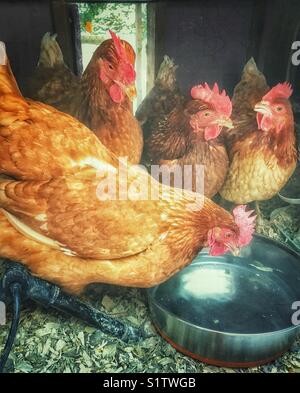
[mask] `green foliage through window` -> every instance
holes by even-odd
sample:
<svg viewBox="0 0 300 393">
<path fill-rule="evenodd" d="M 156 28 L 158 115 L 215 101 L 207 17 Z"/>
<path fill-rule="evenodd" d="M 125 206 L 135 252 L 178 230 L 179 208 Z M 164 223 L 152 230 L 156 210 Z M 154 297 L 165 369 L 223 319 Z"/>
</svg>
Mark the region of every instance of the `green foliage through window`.
<svg viewBox="0 0 300 393">
<path fill-rule="evenodd" d="M 135 20 L 135 9 L 136 5 L 133 3 L 79 3 L 78 5 L 81 22 L 81 28 L 82 32 L 85 32 L 85 26 L 87 22 L 91 22 L 93 26 L 93 35 L 105 35 L 109 29 L 118 32 L 122 31 L 123 33 L 134 34 L 136 21 Z M 142 13 L 143 35 L 145 38 L 146 32 L 146 7 L 145 4 L 142 8 Z"/>
</svg>

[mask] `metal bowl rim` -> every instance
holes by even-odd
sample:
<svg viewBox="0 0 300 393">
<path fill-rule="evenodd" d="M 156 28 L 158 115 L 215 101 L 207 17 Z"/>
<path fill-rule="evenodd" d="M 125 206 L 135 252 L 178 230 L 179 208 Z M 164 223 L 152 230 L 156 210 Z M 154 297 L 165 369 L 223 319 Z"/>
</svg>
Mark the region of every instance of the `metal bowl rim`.
<svg viewBox="0 0 300 393">
<path fill-rule="evenodd" d="M 300 204 L 300 198 L 292 198 L 286 197 L 279 193 L 278 192 L 278 196 L 284 201 L 288 203 L 297 205 Z"/>
<path fill-rule="evenodd" d="M 290 253 L 297 258 L 300 258 L 300 253 L 299 253 L 284 243 L 282 243 L 274 239 L 273 239 L 261 234 L 259 234 L 255 232 L 253 236 L 267 241 L 268 242 L 274 243 L 279 247 Z M 300 264 L 300 261 L 299 262 Z"/>
<path fill-rule="evenodd" d="M 254 336 L 270 336 L 275 335 L 281 333 L 286 333 L 296 329 L 300 327 L 300 325 L 296 325 L 288 327 L 284 329 L 267 332 L 255 333 L 243 333 L 225 332 L 202 327 L 199 325 L 194 324 L 179 317 L 169 310 L 160 304 L 156 302 L 152 294 L 157 287 L 164 284 L 163 283 L 156 286 L 148 289 L 147 291 L 148 297 L 151 303 L 157 307 L 165 313 L 187 325 L 207 332 L 224 335 L 231 336 L 247 337 Z M 299 258 L 300 256 L 298 253 L 287 246 L 275 240 L 263 235 L 255 233 L 254 236 L 274 243 L 279 247 L 294 255 L 294 256 Z M 205 251 L 204 254 L 209 255 L 207 251 Z"/>
<path fill-rule="evenodd" d="M 296 329 L 300 327 L 300 325 L 296 325 L 288 327 L 284 329 L 269 332 L 253 333 L 241 333 L 227 332 L 215 330 L 203 327 L 199 325 L 194 324 L 181 318 L 177 316 L 172 312 L 166 309 L 166 308 L 159 304 L 155 301 L 150 293 L 151 289 L 148 289 L 148 297 L 150 298 L 151 304 L 152 304 L 159 308 L 160 310 L 181 322 L 191 327 L 211 333 L 230 336 L 248 337 L 253 336 L 270 336 L 283 333 L 286 333 Z"/>
</svg>

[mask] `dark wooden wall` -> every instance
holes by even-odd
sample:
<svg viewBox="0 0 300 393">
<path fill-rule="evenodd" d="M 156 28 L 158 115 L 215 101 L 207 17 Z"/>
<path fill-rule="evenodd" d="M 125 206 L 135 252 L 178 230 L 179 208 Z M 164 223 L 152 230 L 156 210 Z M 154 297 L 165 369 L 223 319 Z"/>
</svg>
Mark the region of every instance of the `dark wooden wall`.
<svg viewBox="0 0 300 393">
<path fill-rule="evenodd" d="M 243 66 L 248 59 L 253 56 L 261 70 L 264 71 L 270 84 L 285 80 L 289 61 L 290 50 L 296 27 L 300 20 L 300 0 L 200 0 L 196 1 L 169 2 L 157 4 L 156 27 L 156 71 L 165 53 L 171 56 L 179 66 L 178 73 L 178 78 L 182 89 L 187 92 L 193 84 L 205 81 L 212 83 L 216 81 L 230 93 L 240 77 Z M 296 90 L 299 91 L 300 86 L 295 82 L 299 73 L 299 68 L 292 66 L 290 76 Z"/>
<path fill-rule="evenodd" d="M 252 0 L 239 1 L 235 0 L 223 1 L 219 0 L 205 1 L 193 2 L 176 2 L 160 4 L 157 16 L 157 33 L 160 38 L 157 47 L 157 66 L 165 53 L 171 56 L 179 66 L 178 71 L 178 77 L 182 89 L 186 91 L 193 85 L 203 81 L 210 83 L 218 81 L 220 85 L 228 89 L 237 82 L 241 67 L 247 58 L 250 41 L 250 29 L 252 13 Z"/>
<path fill-rule="evenodd" d="M 292 83 L 294 88 L 294 95 L 300 95 L 300 66 L 293 66 L 290 59 L 291 53 L 291 46 L 293 41 L 300 40 L 300 30 L 297 35 L 296 32 L 300 26 L 300 0 L 273 0 L 267 2 L 264 25 L 259 46 L 259 57 L 262 68 L 266 74 L 271 85 L 276 83 L 281 80 L 289 79 Z"/>
<path fill-rule="evenodd" d="M 6 43 L 7 50 L 13 70 L 18 80 L 32 72 L 37 63 L 39 54 L 40 42 L 44 33 L 48 31 L 53 33 L 53 26 L 50 2 L 42 1 L 4 1 L 0 1 L 0 40 Z"/>
<path fill-rule="evenodd" d="M 77 7 L 71 3 L 69 4 L 63 0 L 58 0 L 40 1 L 36 0 L 16 1 L 10 1 L 2 0 L 0 3 L 0 40 L 5 42 L 12 67 L 17 80 L 21 87 L 25 77 L 31 75 L 37 64 L 39 56 L 41 39 L 46 32 L 54 33 L 58 34 L 58 41 L 63 51 L 65 63 L 76 73 L 81 73 L 82 68 L 81 57 L 80 37 Z"/>
</svg>

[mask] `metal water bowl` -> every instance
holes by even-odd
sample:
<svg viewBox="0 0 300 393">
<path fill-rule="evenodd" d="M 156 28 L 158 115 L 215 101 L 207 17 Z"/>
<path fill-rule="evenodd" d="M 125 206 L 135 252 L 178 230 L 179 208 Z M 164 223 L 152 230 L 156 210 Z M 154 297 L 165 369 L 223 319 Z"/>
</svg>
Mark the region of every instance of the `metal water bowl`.
<svg viewBox="0 0 300 393">
<path fill-rule="evenodd" d="M 197 359 L 211 364 L 230 367 L 250 367 L 269 362 L 288 350 L 299 332 L 300 317 L 296 318 L 295 302 L 300 302 L 300 256 L 286 247 L 266 237 L 255 235 L 251 245 L 245 247 L 238 258 L 228 254 L 217 257 L 209 256 L 205 250 L 200 253 L 190 265 L 164 283 L 148 290 L 150 308 L 154 323 L 161 335 L 178 350 Z"/>
</svg>

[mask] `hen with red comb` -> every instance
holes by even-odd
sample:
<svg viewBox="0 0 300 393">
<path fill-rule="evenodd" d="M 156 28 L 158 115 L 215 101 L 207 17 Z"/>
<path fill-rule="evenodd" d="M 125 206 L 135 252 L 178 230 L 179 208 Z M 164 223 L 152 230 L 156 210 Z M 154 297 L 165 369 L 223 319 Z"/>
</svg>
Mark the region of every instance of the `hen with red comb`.
<svg viewBox="0 0 300 393">
<path fill-rule="evenodd" d="M 239 223 L 232 214 L 202 195 L 160 184 L 147 173 L 136 166 L 120 169 L 120 162 L 95 136 L 91 131 L 76 119 L 61 112 L 52 107 L 24 98 L 20 93 L 7 61 L 0 68 L 0 171 L 2 175 L 0 179 L 0 257 L 15 260 L 26 265 L 32 273 L 44 279 L 57 284 L 69 292 L 78 293 L 91 283 L 102 283 L 138 287 L 148 287 L 161 283 L 191 262 L 203 247 L 211 244 L 212 252 L 236 252 L 241 246 L 240 238 L 244 227 L 249 228 L 249 221 L 238 213 Z M 111 193 L 106 180 L 116 180 L 111 185 L 123 190 L 122 196 Z M 199 104 L 200 100 L 192 100 L 194 105 Z M 0 52 L 4 50 L 0 43 Z"/>
<path fill-rule="evenodd" d="M 127 157 L 129 162 L 136 164 L 140 162 L 143 145 L 142 131 L 132 112 L 132 101 L 136 95 L 135 81 L 136 75 L 134 67 L 135 61 L 135 52 L 129 43 L 121 39 L 114 32 L 109 31 L 111 38 L 102 42 L 95 51 L 81 78 L 75 76 L 64 63 L 61 50 L 55 38 L 48 33 L 42 39 L 40 60 L 34 76 L 27 81 L 25 95 L 36 100 L 49 104 L 75 117 L 95 132 L 100 141 L 119 157 Z"/>
<path fill-rule="evenodd" d="M 270 89 L 263 74 L 257 68 L 252 58 L 245 66 L 241 81 L 235 88 L 233 100 L 234 104 L 233 111 L 233 120 L 234 128 L 226 132 L 227 145 L 230 159 L 230 166 L 227 178 L 220 192 L 223 198 L 238 204 L 243 204 L 255 201 L 257 205 L 257 214 L 261 220 L 260 213 L 258 206 L 258 201 L 267 200 L 276 195 L 287 182 L 296 167 L 297 155 L 293 113 L 291 104 L 289 100 L 292 94 L 292 86 L 287 82 L 279 83 Z"/>
<path fill-rule="evenodd" d="M 163 165 L 170 171 L 177 166 L 182 170 L 181 186 L 189 184 L 193 191 L 200 191 L 202 180 L 204 183 L 204 194 L 209 197 L 214 196 L 223 184 L 227 173 L 228 165 L 228 158 L 226 149 L 219 137 L 224 127 L 233 127 L 230 118 L 232 110 L 231 102 L 225 91 L 221 91 L 216 82 L 211 89 L 208 84 L 203 84 L 192 87 L 191 96 L 178 104 L 166 117 L 162 119 L 146 141 L 146 150 L 151 163 Z M 204 167 L 204 176 L 198 171 L 200 166 Z M 185 170 L 189 165 L 191 169 L 189 172 Z"/>
</svg>

